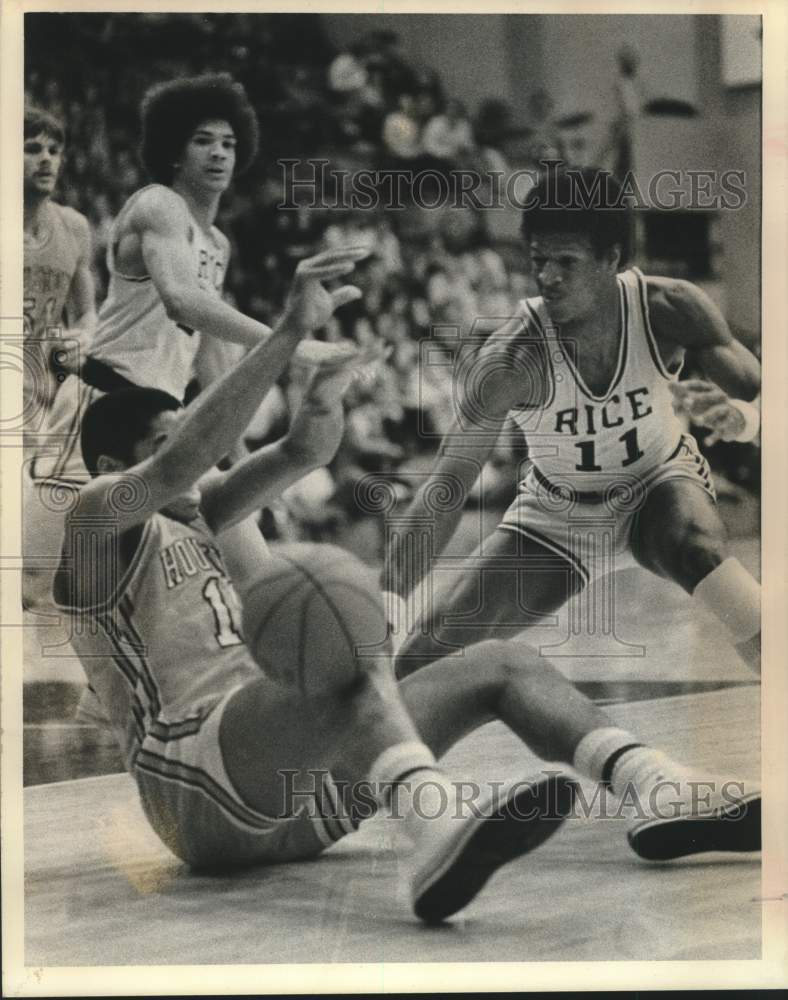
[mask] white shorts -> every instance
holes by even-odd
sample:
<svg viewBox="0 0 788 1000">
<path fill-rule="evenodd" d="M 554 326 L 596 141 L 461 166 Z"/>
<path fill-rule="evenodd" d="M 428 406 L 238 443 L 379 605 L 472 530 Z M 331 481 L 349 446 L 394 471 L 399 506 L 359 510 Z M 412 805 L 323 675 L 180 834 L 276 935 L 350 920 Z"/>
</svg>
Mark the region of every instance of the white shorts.
<svg viewBox="0 0 788 1000">
<path fill-rule="evenodd" d="M 75 508 L 81 483 L 62 480 L 34 480 L 30 474 L 32 463 L 27 463 L 23 474 L 22 489 L 22 542 L 23 564 L 22 586 L 24 606 L 32 611 L 55 612 L 52 589 L 55 573 L 60 562 L 68 513 Z"/>
<path fill-rule="evenodd" d="M 195 868 L 218 869 L 265 863 L 281 863 L 314 857 L 355 829 L 339 801 L 336 787 L 326 774 L 319 794 L 293 814 L 271 817 L 250 808 L 239 796 L 225 770 L 219 742 L 219 730 L 223 713 L 236 687 L 214 704 L 197 710 L 190 717 L 177 723 L 153 723 L 136 754 L 131 769 L 137 783 L 143 808 L 155 832 L 174 854 Z"/>
<path fill-rule="evenodd" d="M 90 478 L 82 458 L 80 442 L 80 434 L 82 417 L 90 404 L 105 393 L 85 383 L 76 375 L 69 375 L 59 388 L 39 435 L 39 449 L 31 473 L 34 479 L 52 479 L 83 483 Z"/>
<path fill-rule="evenodd" d="M 83 461 L 80 442 L 81 420 L 86 408 L 104 393 L 70 374 L 58 390 L 38 438 L 38 444 L 34 457 L 26 464 L 23 491 L 23 592 L 25 605 L 32 610 L 47 611 L 53 607 L 51 592 L 54 574 L 60 559 L 67 513 L 75 507 L 78 489 L 91 479 Z"/>
<path fill-rule="evenodd" d="M 613 484 L 605 496 L 580 493 L 562 485 L 550 484 L 533 466 L 522 482 L 516 497 L 505 513 L 500 528 L 518 533 L 554 552 L 574 567 L 581 579 L 586 584 L 607 574 L 635 565 L 630 542 L 634 519 L 651 491 L 661 483 L 678 478 L 693 481 L 716 502 L 716 497 L 707 460 L 700 454 L 693 436 L 684 434 L 672 456 L 640 480 Z"/>
</svg>

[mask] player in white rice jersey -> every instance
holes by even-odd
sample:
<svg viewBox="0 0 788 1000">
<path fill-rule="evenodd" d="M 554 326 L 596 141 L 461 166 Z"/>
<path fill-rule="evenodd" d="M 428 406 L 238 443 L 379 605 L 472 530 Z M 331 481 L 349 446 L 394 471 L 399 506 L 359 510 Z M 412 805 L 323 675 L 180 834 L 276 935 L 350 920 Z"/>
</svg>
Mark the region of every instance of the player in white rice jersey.
<svg viewBox="0 0 788 1000">
<path fill-rule="evenodd" d="M 237 594 L 258 583 L 269 553 L 250 514 L 309 467 L 329 459 L 343 435 L 341 397 L 350 380 L 346 368 L 319 374 L 307 397 L 313 410 L 298 414 L 287 438 L 247 458 L 224 474 L 209 471 L 244 427 L 306 330 L 323 325 L 336 307 L 361 294 L 349 286 L 327 293 L 320 281 L 345 277 L 365 250 L 326 253 L 299 265 L 288 305 L 272 336 L 180 414 L 176 401 L 157 390 L 132 388 L 110 393 L 90 406 L 82 425 L 85 462 L 96 476 L 82 488 L 70 519 L 55 594 L 75 625 L 73 641 L 112 723 L 152 827 L 173 852 L 194 867 L 218 869 L 315 857 L 384 806 L 395 806 L 415 913 L 429 922 L 441 920 L 467 905 L 494 871 L 543 842 L 571 812 L 576 785 L 555 769 L 509 787 L 453 785 L 434 761 L 462 735 L 499 716 L 540 755 L 563 761 L 647 809 L 628 830 L 631 847 L 644 858 L 670 857 L 710 850 L 753 851 L 760 846 L 760 797 L 737 781 L 703 787 L 714 806 L 691 804 L 680 785 L 698 778 L 622 729 L 529 650 L 492 642 L 472 651 L 458 679 L 453 665 L 442 662 L 397 685 L 387 655 L 334 661 L 321 650 L 317 676 L 270 679 L 243 644 Z M 659 814 L 655 804 L 669 777 L 672 807 Z M 376 589 L 370 571 L 358 563 L 352 567 L 361 585 Z M 354 633 L 354 645 L 374 638 Z M 335 548 L 335 561 L 351 558 Z"/>
<path fill-rule="evenodd" d="M 760 370 L 756 357 L 734 339 L 721 313 L 703 292 L 687 281 L 644 276 L 635 268 L 625 269 L 630 217 L 613 176 L 587 169 L 546 172 L 532 193 L 522 221 L 540 297 L 521 302 L 518 313 L 483 345 L 461 349 L 455 367 L 457 413 L 432 472 L 398 526 L 388 556 L 384 585 L 392 594 L 390 615 L 397 615 L 398 598 L 408 597 L 430 567 L 421 542 L 412 549 L 412 536 L 430 522 L 432 556 L 440 555 L 457 525 L 466 493 L 476 481 L 508 416 L 525 432 L 530 460 L 517 494 L 496 530 L 460 570 L 441 573 L 419 625 L 404 639 L 397 667 L 402 676 L 433 659 L 508 628 L 511 636 L 556 610 L 591 580 L 635 562 L 679 584 L 727 625 L 730 639 L 750 666 L 760 669 L 760 586 L 727 550 L 708 466 L 673 411 L 672 399 L 685 355 L 728 395 L 752 399 L 758 392 Z M 613 627 L 609 620 L 599 623 L 598 634 Z M 440 489 L 452 499 L 443 504 Z"/>
</svg>

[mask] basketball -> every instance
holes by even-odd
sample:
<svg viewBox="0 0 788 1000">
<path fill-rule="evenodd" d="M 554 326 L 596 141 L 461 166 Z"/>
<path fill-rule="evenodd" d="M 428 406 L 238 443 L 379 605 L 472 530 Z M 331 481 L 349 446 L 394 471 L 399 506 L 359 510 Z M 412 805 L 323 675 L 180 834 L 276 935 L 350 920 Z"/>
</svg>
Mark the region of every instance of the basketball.
<svg viewBox="0 0 788 1000">
<path fill-rule="evenodd" d="M 296 687 L 309 694 L 351 682 L 359 672 L 358 658 L 374 656 L 386 650 L 387 627 L 376 574 L 353 555 L 333 545 L 296 543 L 272 547 L 270 560 L 259 580 L 247 590 L 244 599 L 244 632 L 251 654 L 269 676 L 283 684 Z"/>
</svg>

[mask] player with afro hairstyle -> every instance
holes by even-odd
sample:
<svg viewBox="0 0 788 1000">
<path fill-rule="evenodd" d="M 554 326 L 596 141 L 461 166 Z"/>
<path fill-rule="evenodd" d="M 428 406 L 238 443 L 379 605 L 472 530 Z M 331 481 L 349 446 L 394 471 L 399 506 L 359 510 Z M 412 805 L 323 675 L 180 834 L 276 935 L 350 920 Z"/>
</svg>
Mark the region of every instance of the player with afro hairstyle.
<svg viewBox="0 0 788 1000">
<path fill-rule="evenodd" d="M 85 483 L 90 477 L 79 446 L 79 417 L 101 394 L 131 386 L 161 391 L 182 404 L 188 386 L 195 382 L 204 388 L 248 350 L 271 335 L 269 327 L 241 313 L 223 298 L 222 289 L 230 258 L 230 241 L 215 225 L 220 202 L 237 172 L 250 167 L 258 148 L 258 129 L 254 111 L 243 87 L 225 73 L 162 82 L 149 90 L 141 104 L 143 159 L 153 182 L 130 195 L 115 219 L 107 253 L 109 279 L 106 297 L 100 306 L 95 331 L 75 369 L 59 387 L 42 432 L 62 444 L 58 453 L 41 453 L 31 474 L 34 498 L 69 485 Z M 48 504 L 34 500 L 26 508 L 26 518 L 41 553 L 56 555 L 61 546 L 62 516 Z"/>
<path fill-rule="evenodd" d="M 255 113 L 243 87 L 228 74 L 222 73 L 189 78 L 182 78 L 156 85 L 146 93 L 141 106 L 142 128 L 142 142 L 141 155 L 144 166 L 153 180 L 166 185 L 172 185 L 175 164 L 192 132 L 199 123 L 208 120 L 223 120 L 231 125 L 237 145 L 235 175 L 243 173 L 254 160 L 258 149 L 259 133 Z"/>
</svg>

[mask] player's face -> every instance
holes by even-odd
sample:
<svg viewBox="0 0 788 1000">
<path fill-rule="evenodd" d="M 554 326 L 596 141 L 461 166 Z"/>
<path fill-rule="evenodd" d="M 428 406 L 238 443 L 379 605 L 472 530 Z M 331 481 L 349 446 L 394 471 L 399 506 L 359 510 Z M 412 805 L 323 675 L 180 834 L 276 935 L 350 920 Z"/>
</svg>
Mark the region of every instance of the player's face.
<svg viewBox="0 0 788 1000">
<path fill-rule="evenodd" d="M 133 456 L 136 464 L 148 458 L 161 448 L 178 422 L 182 418 L 184 410 L 164 411 L 157 415 L 151 422 L 146 437 L 136 443 Z M 162 512 L 178 520 L 187 522 L 195 519 L 199 513 L 201 496 L 199 488 L 196 484 L 191 490 L 170 502 Z"/>
<path fill-rule="evenodd" d="M 587 237 L 571 234 L 549 234 L 531 238 L 529 247 L 532 272 L 550 318 L 557 324 L 585 319 L 595 311 L 604 282 L 616 271 L 614 262 L 598 257 Z"/>
<path fill-rule="evenodd" d="M 63 153 L 62 146 L 58 140 L 41 132 L 41 134 L 24 140 L 24 187 L 25 193 L 33 193 L 43 195 L 48 195 L 53 193 L 61 166 Z"/>
<path fill-rule="evenodd" d="M 235 165 L 236 155 L 236 141 L 234 131 L 227 121 L 211 120 L 199 124 L 187 142 L 176 170 L 176 178 L 190 187 L 198 189 L 206 189 L 220 193 L 230 185 Z"/>
</svg>

